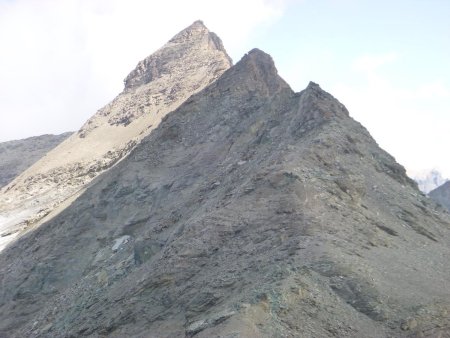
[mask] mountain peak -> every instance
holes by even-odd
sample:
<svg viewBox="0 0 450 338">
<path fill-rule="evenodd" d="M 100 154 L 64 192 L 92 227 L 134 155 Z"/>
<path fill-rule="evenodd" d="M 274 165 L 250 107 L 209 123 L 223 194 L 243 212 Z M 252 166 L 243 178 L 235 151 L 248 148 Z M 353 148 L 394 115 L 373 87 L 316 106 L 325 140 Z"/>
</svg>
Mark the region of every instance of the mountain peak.
<svg viewBox="0 0 450 338">
<path fill-rule="evenodd" d="M 435 167 L 429 171 L 425 171 L 417 173 L 413 178 L 417 183 L 420 190 L 426 194 L 430 193 L 433 190 L 444 184 L 447 180 L 442 175 Z"/>
<path fill-rule="evenodd" d="M 198 20 L 178 33 L 165 44 L 162 48 L 138 63 L 137 67 L 125 78 L 125 90 L 135 89 L 152 81 L 159 78 L 164 74 L 170 73 L 175 68 L 186 67 L 190 69 L 203 65 L 205 59 L 219 58 L 224 64 L 225 69 L 232 65 L 232 60 L 227 54 L 220 38 L 214 33 L 209 31 L 202 21 Z"/>
<path fill-rule="evenodd" d="M 231 60 L 226 53 L 219 38 L 208 30 L 201 22 L 196 22 L 184 30 L 173 40 L 139 63 L 127 78 L 125 90 L 111 102 L 99 110 L 73 135 L 52 150 L 2 189 L 0 196 L 0 232 L 2 233 L 6 221 L 9 229 L 22 229 L 30 224 L 34 225 L 40 221 L 60 204 L 102 172 L 108 169 L 129 153 L 142 139 L 158 126 L 162 118 L 177 108 L 188 98 L 217 80 L 231 65 Z M 0 238 L 0 249 L 15 236 L 11 235 Z M 3 216 L 12 213 L 20 209 L 20 217 L 7 218 Z"/>
<path fill-rule="evenodd" d="M 308 121 L 322 122 L 330 119 L 334 117 L 341 118 L 349 116 L 349 113 L 345 106 L 330 94 L 321 88 L 320 85 L 314 82 L 310 81 L 306 89 L 299 93 L 300 97 L 299 103 L 302 111 L 303 111 L 303 118 Z"/>
<path fill-rule="evenodd" d="M 201 20 L 197 20 L 187 27 L 178 33 L 172 38 L 168 42 L 175 43 L 183 42 L 196 36 L 207 35 L 211 33 Z"/>
<path fill-rule="evenodd" d="M 243 60 L 250 58 L 255 59 L 257 58 L 261 60 L 265 60 L 272 64 L 274 64 L 272 57 L 268 54 L 261 50 L 257 48 L 254 48 L 244 55 Z"/>
<path fill-rule="evenodd" d="M 218 82 L 218 86 L 220 84 L 226 88 L 232 87 L 234 91 L 245 89 L 249 91 L 253 91 L 258 90 L 262 91 L 265 95 L 270 96 L 278 92 L 283 89 L 287 89 L 292 92 L 289 85 L 279 76 L 276 67 L 272 58 L 270 55 L 256 48 L 250 51 L 242 57 L 242 58 L 234 67 L 230 68 Z"/>
<path fill-rule="evenodd" d="M 309 89 L 322 90 L 319 84 L 316 83 L 312 81 L 310 81 L 307 87 L 307 89 Z"/>
<path fill-rule="evenodd" d="M 255 70 L 258 69 L 266 74 L 270 76 L 279 77 L 275 64 L 271 56 L 258 48 L 254 48 L 247 53 L 241 60 L 240 63 L 246 67 L 251 67 Z"/>
</svg>

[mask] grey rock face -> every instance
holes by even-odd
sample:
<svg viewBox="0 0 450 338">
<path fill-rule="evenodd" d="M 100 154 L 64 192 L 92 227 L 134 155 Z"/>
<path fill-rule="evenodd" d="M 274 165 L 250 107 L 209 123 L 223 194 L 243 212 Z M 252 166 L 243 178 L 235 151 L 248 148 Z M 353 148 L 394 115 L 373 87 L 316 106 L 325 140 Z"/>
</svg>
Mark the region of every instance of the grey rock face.
<svg viewBox="0 0 450 338">
<path fill-rule="evenodd" d="M 438 203 L 443 206 L 450 212 L 450 181 L 448 181 L 445 183 L 433 190 L 429 193 L 429 197 L 431 198 Z"/>
<path fill-rule="evenodd" d="M 9 141 L 0 143 L 0 188 L 6 185 L 13 180 L 13 179 L 52 149 L 72 134 L 69 132 L 58 135 L 43 135 L 20 140 Z"/>
<path fill-rule="evenodd" d="M 406 176 L 404 168 L 378 146 L 365 129 L 350 117 L 344 105 L 313 83 L 300 93 L 294 93 L 278 75 L 269 55 L 254 49 L 215 82 L 191 97 L 171 114 L 122 161 L 95 180 L 85 193 L 52 220 L 22 237 L 0 255 L 0 333 L 9 337 L 220 337 L 432 337 L 446 334 L 450 323 L 450 297 L 448 285 L 450 278 L 450 219 L 419 191 L 415 183 Z"/>
</svg>

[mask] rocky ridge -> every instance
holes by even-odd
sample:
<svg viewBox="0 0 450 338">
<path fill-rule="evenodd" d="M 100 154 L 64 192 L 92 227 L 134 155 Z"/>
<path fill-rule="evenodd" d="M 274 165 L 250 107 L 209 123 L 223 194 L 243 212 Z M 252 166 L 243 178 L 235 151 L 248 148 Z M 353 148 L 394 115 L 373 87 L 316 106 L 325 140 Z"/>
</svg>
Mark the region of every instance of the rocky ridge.
<svg viewBox="0 0 450 338">
<path fill-rule="evenodd" d="M 0 250 L 18 234 L 49 219 L 63 202 L 79 194 L 92 179 L 115 164 L 125 156 L 147 135 L 156 127 L 167 113 L 175 109 L 190 96 L 216 80 L 223 72 L 231 66 L 231 60 L 225 51 L 219 38 L 208 30 L 201 21 L 197 21 L 179 33 L 160 49 L 138 64 L 136 68 L 125 78 L 125 90 L 87 121 L 81 129 L 50 152 L 0 191 L 0 235 L 2 239 Z"/>
<path fill-rule="evenodd" d="M 253 50 L 218 79 L 166 116 L 159 126 L 114 167 L 96 179 L 82 195 L 58 215 L 22 237 L 0 255 L 0 333 L 11 337 L 98 336 L 119 337 L 426 337 L 446 336 L 450 328 L 450 295 L 449 290 L 450 216 L 424 196 L 398 163 L 377 145 L 365 128 L 351 118 L 344 105 L 312 82 L 301 93 L 294 93 L 278 75 L 271 57 L 258 50 Z"/>
<path fill-rule="evenodd" d="M 71 132 L 58 135 L 42 135 L 19 140 L 9 141 L 0 143 L 0 188 L 6 185 L 22 172 L 42 157 L 49 151 L 70 136 Z"/>
</svg>

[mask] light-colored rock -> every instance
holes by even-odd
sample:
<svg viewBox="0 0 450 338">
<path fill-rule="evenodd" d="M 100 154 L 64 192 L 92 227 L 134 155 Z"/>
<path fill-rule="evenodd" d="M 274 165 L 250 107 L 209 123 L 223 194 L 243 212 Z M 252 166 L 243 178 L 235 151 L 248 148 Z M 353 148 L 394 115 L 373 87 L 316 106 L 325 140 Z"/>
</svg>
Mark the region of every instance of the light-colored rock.
<svg viewBox="0 0 450 338">
<path fill-rule="evenodd" d="M 193 335 L 205 329 L 209 326 L 209 323 L 205 320 L 200 320 L 194 322 L 187 327 L 186 332 L 189 335 Z"/>
<path fill-rule="evenodd" d="M 416 328 L 418 324 L 416 320 L 417 319 L 411 318 L 408 319 L 402 322 L 401 327 L 402 330 L 405 331 L 412 330 Z"/>
<path fill-rule="evenodd" d="M 131 238 L 129 235 L 126 235 L 119 238 L 115 239 L 114 245 L 112 247 L 112 251 L 115 252 L 119 250 L 122 246 L 129 242 Z"/>
<path fill-rule="evenodd" d="M 213 315 L 206 319 L 199 320 L 194 322 L 187 327 L 186 332 L 187 335 L 194 335 L 210 327 L 215 326 L 219 324 L 233 316 L 236 312 L 234 311 L 228 310 L 224 310 L 220 312 L 213 314 Z"/>
</svg>

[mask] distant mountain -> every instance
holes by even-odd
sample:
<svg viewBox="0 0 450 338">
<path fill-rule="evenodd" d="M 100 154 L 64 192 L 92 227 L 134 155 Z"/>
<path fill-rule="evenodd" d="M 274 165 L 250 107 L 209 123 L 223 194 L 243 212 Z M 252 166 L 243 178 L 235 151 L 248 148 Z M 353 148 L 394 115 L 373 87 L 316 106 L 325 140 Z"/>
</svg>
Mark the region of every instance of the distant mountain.
<svg viewBox="0 0 450 338">
<path fill-rule="evenodd" d="M 0 253 L 0 336 L 11 337 L 338 337 L 446 337 L 450 327 L 450 218 L 432 201 L 423 195 L 394 158 L 380 148 L 365 128 L 351 118 L 345 106 L 314 82 L 296 94 L 279 75 L 270 56 L 256 48 L 172 112 L 122 160 L 94 180 L 80 196 L 53 218 L 23 235 Z M 201 50 L 204 46 L 196 43 L 191 48 Z M 85 138 L 96 132 L 87 128 Z M 203 62 L 208 65 L 211 56 L 207 55 Z"/>
<path fill-rule="evenodd" d="M 130 152 L 137 144 L 157 126 L 165 115 L 175 109 L 191 96 L 216 80 L 232 63 L 219 38 L 207 29 L 201 21 L 197 21 L 176 35 L 160 49 L 139 63 L 136 67 L 126 78 L 124 91 L 89 119 L 81 129 L 59 145 L 0 191 L 0 236 L 4 236 L 0 242 L 0 250 L 20 232 L 27 231 L 48 219 L 71 203 L 71 199 L 75 198 L 93 178 L 114 165 Z"/>
<path fill-rule="evenodd" d="M 48 152 L 72 134 L 70 132 L 58 135 L 45 135 L 32 137 L 24 139 L 4 142 L 0 143 L 0 188 L 8 184 L 17 176 L 46 154 Z"/>
<path fill-rule="evenodd" d="M 434 169 L 430 171 L 421 173 L 423 174 L 414 175 L 414 179 L 417 183 L 420 190 L 426 194 L 427 194 L 434 189 L 443 184 L 447 181 L 438 170 Z"/>
<path fill-rule="evenodd" d="M 429 194 L 430 198 L 431 198 L 443 206 L 450 212 L 450 181 L 447 181 L 447 182 L 438 187 L 430 192 Z"/>
</svg>

